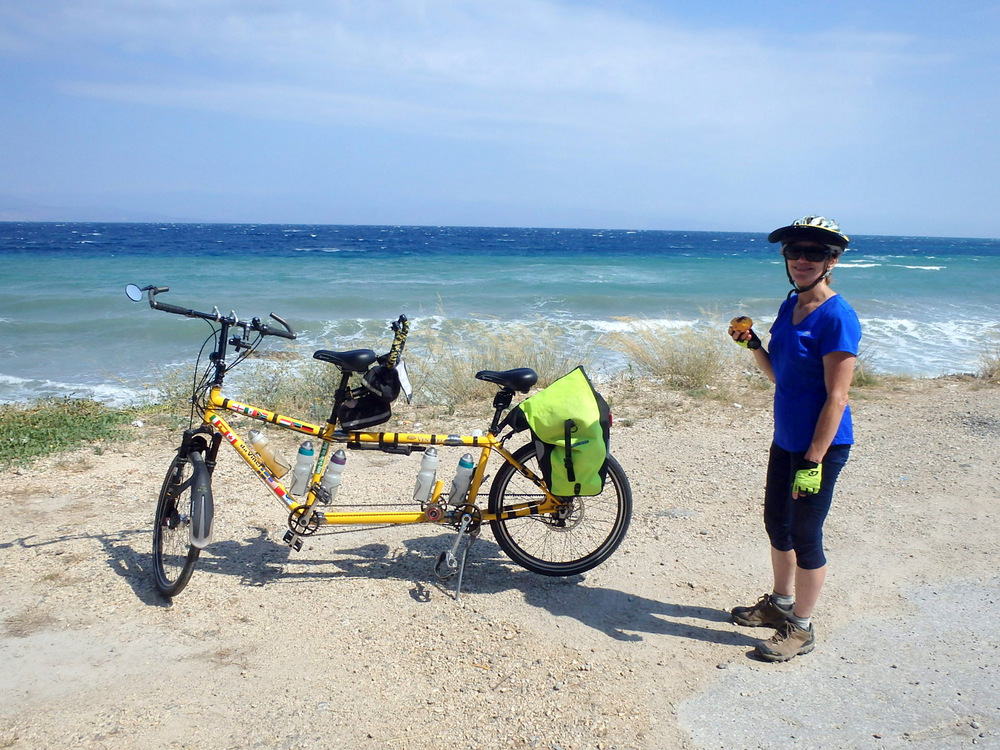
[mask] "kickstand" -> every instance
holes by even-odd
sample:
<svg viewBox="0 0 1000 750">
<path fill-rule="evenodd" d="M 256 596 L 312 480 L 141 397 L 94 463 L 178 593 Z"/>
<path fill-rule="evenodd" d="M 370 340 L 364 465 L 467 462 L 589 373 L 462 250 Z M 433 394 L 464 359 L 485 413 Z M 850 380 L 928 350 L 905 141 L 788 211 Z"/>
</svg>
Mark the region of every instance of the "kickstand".
<svg viewBox="0 0 1000 750">
<path fill-rule="evenodd" d="M 462 552 L 458 570 L 455 592 L 455 600 L 458 601 L 460 597 L 463 574 L 469 550 L 476 539 L 478 535 L 476 534 L 469 534 L 467 537 L 467 542 Z"/>
<path fill-rule="evenodd" d="M 479 534 L 467 532 L 472 518 L 467 513 L 462 519 L 455 542 L 450 549 L 439 553 L 435 567 L 435 573 L 442 579 L 446 579 L 458 573 L 455 592 L 456 601 L 460 598 L 461 586 L 464 569 L 469 549 Z M 464 537 L 467 541 L 459 557 L 455 556 Z"/>
</svg>

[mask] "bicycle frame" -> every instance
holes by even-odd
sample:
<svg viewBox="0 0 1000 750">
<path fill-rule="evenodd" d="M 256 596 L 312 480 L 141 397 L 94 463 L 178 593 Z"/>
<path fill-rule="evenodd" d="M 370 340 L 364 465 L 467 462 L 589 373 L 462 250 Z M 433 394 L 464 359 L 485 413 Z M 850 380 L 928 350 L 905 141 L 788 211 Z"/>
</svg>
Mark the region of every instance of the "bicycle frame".
<svg viewBox="0 0 1000 750">
<path fill-rule="evenodd" d="M 342 351 L 318 350 L 312 357 L 338 368 L 341 380 L 333 396 L 333 409 L 325 424 L 314 424 L 223 395 L 226 374 L 254 351 L 266 335 L 295 340 L 296 334 L 284 320 L 270 313 L 277 325 L 256 319 L 240 320 L 235 313 L 203 312 L 155 300 L 167 287 L 128 285 L 126 292 L 131 301 L 140 302 L 147 291 L 151 308 L 211 323 L 215 345 L 203 375 L 195 380 L 192 392 L 192 419 L 163 482 L 157 502 L 153 539 L 153 568 L 157 590 L 172 598 L 187 585 L 201 550 L 210 544 L 214 511 L 211 480 L 222 441 L 226 440 L 289 513 L 283 541 L 298 552 L 307 536 L 372 527 L 430 523 L 449 526 L 459 532 L 452 546 L 438 556 L 434 571 L 442 580 L 457 573 L 456 599 L 469 547 L 487 521 L 500 549 L 518 565 L 541 575 L 564 576 L 582 573 L 602 563 L 618 547 L 628 529 L 632 506 L 631 489 L 623 469 L 609 453 L 605 462 L 606 478 L 598 495 L 565 497 L 552 494 L 539 474 L 546 470 L 545 455 L 535 440 L 508 451 L 504 442 L 525 427 L 502 420 L 516 393 L 527 393 L 538 377 L 530 368 L 478 371 L 475 378 L 499 386 L 493 400 L 494 415 L 485 435 L 469 435 L 368 431 L 390 418 L 388 406 L 403 390 L 409 397 L 409 384 L 401 358 L 410 325 L 403 314 L 391 325 L 395 337 L 388 353 L 379 357 L 371 348 Z M 335 500 L 322 481 L 332 457 L 329 446 L 407 455 L 437 446 L 480 450 L 465 497 L 442 494 L 442 481 L 435 481 L 428 496 L 419 495 L 411 506 L 403 500 L 373 505 Z M 226 420 L 234 414 L 320 441 L 308 483 L 301 490 L 302 473 L 293 472 L 296 495 L 292 495 L 265 459 Z M 503 459 L 491 484 L 485 508 L 477 504 L 494 451 Z M 351 387 L 351 378 L 361 377 L 361 386 Z"/>
<path fill-rule="evenodd" d="M 494 450 L 540 488 L 546 499 L 541 503 L 528 503 L 502 514 L 506 518 L 554 512 L 561 502 L 547 490 L 542 480 L 516 460 L 491 431 L 481 436 L 379 432 L 345 432 L 328 423 L 322 427 L 223 396 L 220 387 L 212 387 L 203 418 L 204 424 L 223 436 L 291 514 L 300 514 L 301 524 L 305 527 L 317 517 L 321 526 L 439 523 L 452 519 L 439 506 L 441 483 L 437 484 L 427 507 L 418 511 L 325 511 L 316 514 L 319 497 L 316 488 L 326 466 L 329 446 L 334 443 L 343 444 L 349 449 L 371 448 L 403 453 L 406 447 L 433 446 L 480 448 L 480 456 L 472 478 L 467 500 L 461 507 L 475 505 L 486 474 L 487 465 Z M 227 411 L 319 439 L 322 443 L 308 492 L 301 502 L 297 501 L 264 463 L 256 452 L 229 424 L 222 415 Z M 481 521 L 497 520 L 497 515 L 481 511 Z"/>
</svg>

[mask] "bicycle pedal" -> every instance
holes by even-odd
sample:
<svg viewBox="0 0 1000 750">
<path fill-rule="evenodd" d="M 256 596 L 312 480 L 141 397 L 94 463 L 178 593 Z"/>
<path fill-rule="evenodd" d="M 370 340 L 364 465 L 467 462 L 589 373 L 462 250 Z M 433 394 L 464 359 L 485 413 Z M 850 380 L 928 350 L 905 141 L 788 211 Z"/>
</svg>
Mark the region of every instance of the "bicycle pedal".
<svg viewBox="0 0 1000 750">
<path fill-rule="evenodd" d="M 291 548 L 295 551 L 300 551 L 303 544 L 302 538 L 295 535 L 291 530 L 287 530 L 282 540 Z"/>
<path fill-rule="evenodd" d="M 441 579 L 446 579 L 451 577 L 457 572 L 457 563 L 448 551 L 443 551 L 438 555 L 434 570 L 436 575 Z"/>
</svg>

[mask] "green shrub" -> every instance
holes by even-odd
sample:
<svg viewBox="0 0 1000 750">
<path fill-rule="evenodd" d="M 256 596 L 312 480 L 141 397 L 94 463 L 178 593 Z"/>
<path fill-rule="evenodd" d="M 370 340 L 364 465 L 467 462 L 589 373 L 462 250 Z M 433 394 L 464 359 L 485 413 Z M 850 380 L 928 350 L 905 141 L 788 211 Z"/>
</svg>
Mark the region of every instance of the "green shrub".
<svg viewBox="0 0 1000 750">
<path fill-rule="evenodd" d="M 122 426 L 133 418 L 133 411 L 110 408 L 88 399 L 64 399 L 45 403 L 0 405 L 0 467 L 26 464 L 37 457 L 77 447 L 84 444 L 93 444 L 99 452 L 102 441 L 111 441 L 129 437 Z"/>
</svg>

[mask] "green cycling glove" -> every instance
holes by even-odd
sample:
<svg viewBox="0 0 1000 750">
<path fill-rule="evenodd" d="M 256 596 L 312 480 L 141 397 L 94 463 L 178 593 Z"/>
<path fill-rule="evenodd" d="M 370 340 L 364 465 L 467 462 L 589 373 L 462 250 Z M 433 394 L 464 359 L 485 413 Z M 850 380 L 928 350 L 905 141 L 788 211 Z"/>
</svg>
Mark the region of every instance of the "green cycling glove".
<svg viewBox="0 0 1000 750">
<path fill-rule="evenodd" d="M 756 350 L 761 348 L 762 342 L 752 329 L 749 331 L 751 338 L 748 340 L 736 340 L 736 343 L 745 348 L 752 350 Z"/>
<path fill-rule="evenodd" d="M 749 340 L 742 340 L 734 338 L 734 341 L 742 347 L 754 350 L 761 348 L 761 342 L 752 329 L 753 323 L 752 317 L 744 316 L 739 316 L 732 319 L 730 322 L 729 332 L 730 336 L 741 335 L 744 333 L 749 333 Z"/>
<path fill-rule="evenodd" d="M 792 487 L 793 493 L 806 494 L 815 494 L 819 492 L 822 480 L 822 463 L 818 463 L 802 459 L 800 462 L 800 468 L 796 471 Z"/>
</svg>

